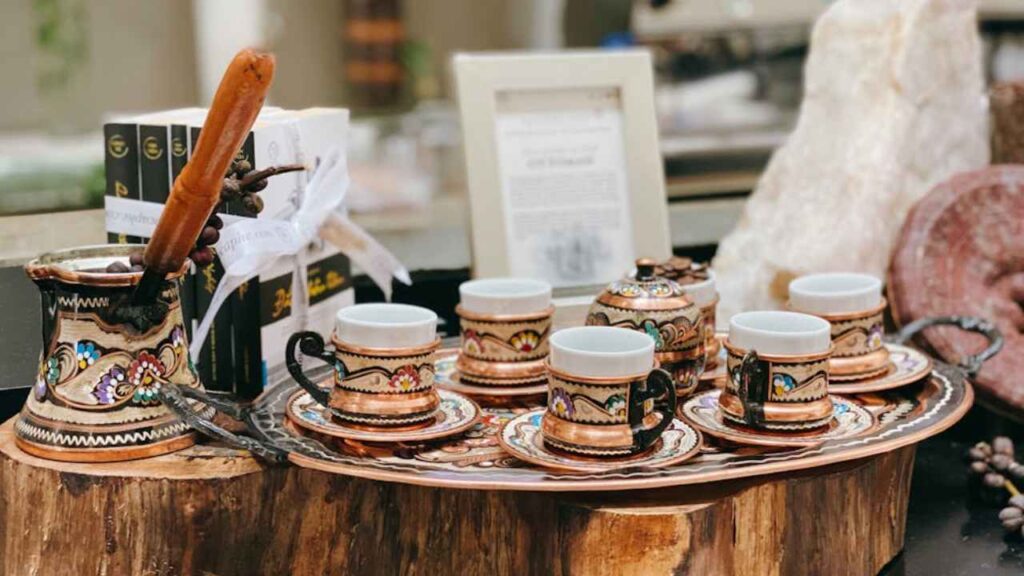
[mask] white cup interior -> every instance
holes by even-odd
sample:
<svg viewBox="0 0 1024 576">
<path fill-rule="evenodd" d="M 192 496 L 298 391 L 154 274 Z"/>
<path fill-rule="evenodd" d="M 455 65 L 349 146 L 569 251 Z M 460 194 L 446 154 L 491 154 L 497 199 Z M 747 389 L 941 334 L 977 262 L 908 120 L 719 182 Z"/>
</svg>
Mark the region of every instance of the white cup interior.
<svg viewBox="0 0 1024 576">
<path fill-rule="evenodd" d="M 783 311 L 755 311 L 736 314 L 730 320 L 728 340 L 732 346 L 746 350 L 754 350 L 761 354 L 774 355 L 797 355 L 821 353 L 829 350 L 831 344 L 830 323 L 818 317 L 800 313 Z"/>
<path fill-rule="evenodd" d="M 550 337 L 550 363 L 554 368 L 572 375 L 590 377 L 618 377 L 636 375 L 650 371 L 654 363 L 654 341 L 644 333 L 622 328 L 590 326 L 563 329 L 556 332 Z"/>
<path fill-rule="evenodd" d="M 824 273 L 804 276 L 791 281 L 789 285 L 789 297 L 790 307 L 795 311 L 813 314 L 838 314 L 860 312 L 875 308 L 881 304 L 882 292 L 882 282 L 872 275 L 853 273 Z"/>
<path fill-rule="evenodd" d="M 436 338 L 437 315 L 432 311 L 423 307 L 401 304 L 375 303 L 373 304 L 359 304 L 340 309 L 336 314 L 335 331 L 336 338 L 344 343 L 357 346 L 375 348 L 401 348 L 422 346 L 433 342 Z"/>
<path fill-rule="evenodd" d="M 705 307 L 714 302 L 717 297 L 717 292 L 714 274 L 711 270 L 708 270 L 709 278 L 701 282 L 681 285 L 686 295 L 699 307 Z"/>
<path fill-rule="evenodd" d="M 532 279 L 508 277 L 509 278 L 490 278 L 474 280 L 462 283 L 459 288 L 461 306 L 468 311 L 480 314 L 501 315 L 529 314 L 543 311 L 549 307 L 551 302 L 552 286 L 546 282 Z"/>
</svg>

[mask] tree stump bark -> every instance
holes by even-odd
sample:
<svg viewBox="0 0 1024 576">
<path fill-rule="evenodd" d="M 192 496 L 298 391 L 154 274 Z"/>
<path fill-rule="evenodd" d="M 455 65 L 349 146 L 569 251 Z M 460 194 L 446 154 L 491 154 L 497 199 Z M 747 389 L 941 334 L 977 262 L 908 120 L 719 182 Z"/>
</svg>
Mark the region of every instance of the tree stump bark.
<svg viewBox="0 0 1024 576">
<path fill-rule="evenodd" d="M 197 446 L 178 453 L 135 462 L 88 465 L 42 461 L 17 450 L 9 422 L 0 427 L 0 562 L 3 574 L 251 575 L 256 574 L 733 574 L 875 574 L 902 549 L 914 447 L 807 473 L 641 492 L 561 494 L 449 490 L 376 482 L 290 467 L 265 467 L 240 452 L 214 446 Z"/>
</svg>

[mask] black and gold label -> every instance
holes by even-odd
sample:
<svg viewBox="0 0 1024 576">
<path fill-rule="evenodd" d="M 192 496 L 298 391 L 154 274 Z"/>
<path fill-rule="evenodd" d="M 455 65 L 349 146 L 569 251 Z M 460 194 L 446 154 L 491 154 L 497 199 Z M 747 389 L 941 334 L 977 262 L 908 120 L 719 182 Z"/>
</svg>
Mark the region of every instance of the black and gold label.
<svg viewBox="0 0 1024 576">
<path fill-rule="evenodd" d="M 349 260 L 345 255 L 340 253 L 310 264 L 307 268 L 307 279 L 310 305 L 315 305 L 343 291 L 352 285 Z M 259 288 L 261 325 L 264 326 L 288 317 L 292 311 L 292 274 L 287 274 L 261 281 Z"/>
<path fill-rule="evenodd" d="M 169 197 L 170 187 L 169 161 L 165 152 L 167 147 L 169 127 L 160 125 L 140 125 L 139 130 L 139 137 L 141 144 L 141 155 L 139 164 L 141 173 L 141 200 L 164 204 Z"/>
</svg>

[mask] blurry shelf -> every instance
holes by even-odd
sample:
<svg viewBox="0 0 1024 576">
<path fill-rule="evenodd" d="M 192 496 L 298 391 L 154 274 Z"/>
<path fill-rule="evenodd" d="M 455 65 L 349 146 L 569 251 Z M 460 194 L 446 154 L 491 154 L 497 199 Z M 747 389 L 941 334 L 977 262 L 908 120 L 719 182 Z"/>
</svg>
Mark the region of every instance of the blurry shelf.
<svg viewBox="0 0 1024 576">
<path fill-rule="evenodd" d="M 468 228 L 468 212 L 465 199 L 461 197 L 441 197 L 426 210 L 389 213 L 353 215 L 353 220 L 365 228 L 411 270 L 439 270 L 469 268 L 471 261 Z M 105 241 L 103 209 L 7 217 L 0 218 L 0 266 L 19 266 L 43 252 L 74 246 L 101 243 Z M 673 245 L 678 248 L 714 244 L 733 227 L 741 214 L 745 199 L 732 197 L 717 199 L 683 200 L 670 203 L 668 212 Z"/>
<path fill-rule="evenodd" d="M 757 152 L 770 152 L 782 145 L 791 131 L 791 127 L 765 130 L 714 132 L 687 134 L 672 133 L 661 135 L 660 148 L 663 158 L 678 158 L 695 156 L 702 157 L 720 154 L 729 154 Z"/>
<path fill-rule="evenodd" d="M 740 29 L 765 28 L 785 26 L 810 26 L 818 16 L 828 8 L 833 0 L 734 0 L 713 2 L 702 0 L 675 0 L 660 8 L 652 8 L 648 2 L 634 2 L 632 15 L 633 29 L 637 36 L 643 39 L 672 38 L 690 32 L 719 32 Z M 980 0 L 978 11 L 980 20 L 1024 19 L 1024 3 L 1019 0 Z"/>
<path fill-rule="evenodd" d="M 751 172 L 715 173 L 677 178 L 670 178 L 666 184 L 666 192 L 670 201 L 682 198 L 714 196 L 724 194 L 748 193 L 755 187 L 760 176 L 760 172 L 749 171 Z"/>
</svg>

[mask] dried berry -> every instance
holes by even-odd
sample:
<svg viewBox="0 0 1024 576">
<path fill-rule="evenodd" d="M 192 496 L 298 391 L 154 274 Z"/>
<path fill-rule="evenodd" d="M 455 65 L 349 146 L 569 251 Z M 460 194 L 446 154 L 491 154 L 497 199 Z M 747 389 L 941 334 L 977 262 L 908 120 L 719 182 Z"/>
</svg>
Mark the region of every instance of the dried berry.
<svg viewBox="0 0 1024 576">
<path fill-rule="evenodd" d="M 1024 480 L 1024 465 L 1023 465 L 1015 461 L 1010 464 L 1011 465 L 1007 468 L 1006 473 L 1013 478 L 1019 480 Z"/>
<path fill-rule="evenodd" d="M 199 266 L 204 266 L 210 264 L 214 261 L 214 251 L 209 247 L 203 247 L 193 251 L 190 255 L 190 257 L 195 264 Z"/>
<path fill-rule="evenodd" d="M 1006 455 L 1012 458 L 1014 455 L 1014 445 L 1012 440 L 1005 436 L 999 436 L 994 438 L 991 446 L 994 453 Z"/>
<path fill-rule="evenodd" d="M 995 453 L 989 460 L 989 464 L 995 471 L 1002 472 L 1007 470 L 1013 462 L 1012 457 L 1002 453 Z"/>
<path fill-rule="evenodd" d="M 253 194 L 243 196 L 242 201 L 243 206 L 250 214 L 258 214 L 263 211 L 264 205 L 263 201 L 260 196 Z"/>
<path fill-rule="evenodd" d="M 1005 478 L 1000 474 L 993 472 L 989 472 L 984 475 L 983 480 L 984 484 L 989 487 L 994 488 L 999 488 L 1005 486 Z"/>
<path fill-rule="evenodd" d="M 980 475 L 984 474 L 990 470 L 986 462 L 982 461 L 975 461 L 971 463 L 970 468 L 971 472 L 975 474 Z"/>
<path fill-rule="evenodd" d="M 238 180 L 231 178 L 225 178 L 222 188 L 221 195 L 221 199 L 230 201 L 237 199 L 242 193 L 240 184 Z"/>
<path fill-rule="evenodd" d="M 987 460 L 988 456 L 983 450 L 976 446 L 969 449 L 968 453 L 968 457 L 973 461 L 983 461 Z"/>
<path fill-rule="evenodd" d="M 214 244 L 219 240 L 220 232 L 212 226 L 205 226 L 201 232 L 197 244 L 200 246 L 209 246 Z"/>
<path fill-rule="evenodd" d="M 1004 528 L 1008 531 L 1012 531 L 1019 530 L 1024 524 L 1024 510 L 1014 507 L 1007 507 L 1000 511 L 999 518 Z"/>
<path fill-rule="evenodd" d="M 1019 508 L 1024 510 L 1024 494 L 1019 494 L 1010 498 L 1008 502 L 1009 505 Z"/>
<path fill-rule="evenodd" d="M 114 261 L 106 267 L 106 273 L 121 273 L 130 272 L 130 267 L 123 262 L 119 261 Z"/>
</svg>

